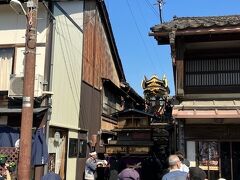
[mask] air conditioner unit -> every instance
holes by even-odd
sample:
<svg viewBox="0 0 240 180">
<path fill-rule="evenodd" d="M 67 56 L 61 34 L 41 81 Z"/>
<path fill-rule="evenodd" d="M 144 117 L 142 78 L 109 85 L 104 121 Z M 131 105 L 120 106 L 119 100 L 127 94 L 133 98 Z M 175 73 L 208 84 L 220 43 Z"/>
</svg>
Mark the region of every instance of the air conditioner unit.
<svg viewBox="0 0 240 180">
<path fill-rule="evenodd" d="M 21 75 L 10 75 L 10 85 L 8 93 L 8 97 L 22 97 L 23 95 L 23 85 L 24 77 Z M 38 97 L 42 96 L 43 88 L 43 83 L 44 79 L 42 75 L 35 75 L 34 93 L 34 97 Z"/>
</svg>

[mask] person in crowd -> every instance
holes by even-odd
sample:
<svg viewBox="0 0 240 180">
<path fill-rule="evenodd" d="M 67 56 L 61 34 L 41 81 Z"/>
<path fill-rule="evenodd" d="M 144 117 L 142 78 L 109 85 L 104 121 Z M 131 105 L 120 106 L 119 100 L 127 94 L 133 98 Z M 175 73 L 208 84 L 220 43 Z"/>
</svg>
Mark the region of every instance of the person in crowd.
<svg viewBox="0 0 240 180">
<path fill-rule="evenodd" d="M 85 180 L 95 180 L 95 173 L 98 163 L 97 158 L 97 154 L 94 150 L 94 152 L 89 153 L 89 157 L 86 161 L 85 168 L 85 177 L 84 175 Z"/>
<path fill-rule="evenodd" d="M 169 167 L 169 172 L 165 174 L 162 178 L 162 180 L 186 180 L 188 177 L 188 173 L 180 170 L 181 164 L 181 162 L 178 156 L 176 155 L 170 155 L 168 159 Z"/>
<path fill-rule="evenodd" d="M 189 179 L 192 180 L 205 180 L 207 176 L 206 175 L 206 174 L 201 168 L 197 167 L 190 167 L 189 170 Z"/>
<path fill-rule="evenodd" d="M 109 175 L 107 172 L 108 168 L 109 168 L 108 165 L 109 167 L 107 160 L 105 160 L 104 154 L 100 154 L 102 153 L 98 154 L 97 164 L 96 173 L 96 180 L 107 180 Z"/>
<path fill-rule="evenodd" d="M 48 173 L 44 175 L 41 179 L 42 180 L 62 180 L 60 176 L 60 175 L 57 174 L 53 172 L 48 172 Z"/>
<path fill-rule="evenodd" d="M 120 155 L 112 155 L 114 156 L 110 157 L 109 162 L 109 167 L 110 165 L 109 170 L 109 180 L 114 180 L 118 179 L 118 175 L 120 171 L 121 162 L 121 158 Z"/>
<path fill-rule="evenodd" d="M 161 172 L 163 168 L 163 166 L 161 162 L 154 153 L 149 157 L 147 158 L 142 161 L 141 175 L 141 179 L 152 180 L 158 180 L 162 179 L 161 174 Z"/>
<path fill-rule="evenodd" d="M 0 180 L 11 180 L 12 179 L 11 176 L 9 169 L 8 168 L 9 166 L 6 162 L 5 165 L 3 167 L 3 173 L 4 174 L 0 175 Z"/>
<path fill-rule="evenodd" d="M 178 156 L 181 162 L 181 165 L 180 170 L 188 173 L 189 172 L 190 162 L 186 159 L 184 157 L 183 153 L 179 151 L 178 150 L 175 154 Z"/>
<path fill-rule="evenodd" d="M 136 164 L 132 162 L 128 162 L 127 167 L 120 172 L 118 176 L 118 180 L 140 180 L 140 176 L 137 170 L 134 169 L 136 168 L 140 165 L 138 164 L 140 163 Z"/>
</svg>

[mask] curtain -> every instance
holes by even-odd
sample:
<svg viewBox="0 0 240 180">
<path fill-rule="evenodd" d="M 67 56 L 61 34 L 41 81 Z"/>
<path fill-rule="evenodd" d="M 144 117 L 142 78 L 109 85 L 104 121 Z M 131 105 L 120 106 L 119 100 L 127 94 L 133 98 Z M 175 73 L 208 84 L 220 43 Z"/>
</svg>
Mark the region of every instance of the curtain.
<svg viewBox="0 0 240 180">
<path fill-rule="evenodd" d="M 14 49 L 12 48 L 2 48 L 4 49 L 0 49 L 0 91 L 8 91 L 10 84 L 10 75 L 12 72 L 13 57 L 13 53 Z"/>
</svg>

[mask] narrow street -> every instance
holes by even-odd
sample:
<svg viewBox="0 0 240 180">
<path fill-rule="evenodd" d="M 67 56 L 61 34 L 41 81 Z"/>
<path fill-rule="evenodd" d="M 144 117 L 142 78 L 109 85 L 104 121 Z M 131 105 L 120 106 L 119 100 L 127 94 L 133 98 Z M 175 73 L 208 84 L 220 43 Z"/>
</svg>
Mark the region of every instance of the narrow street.
<svg viewBox="0 0 240 180">
<path fill-rule="evenodd" d="M 119 1 L 105 0 L 0 0 L 0 180 L 153 180 L 240 180 L 240 57 L 240 19 L 239 10 L 240 2 L 223 0 L 202 1 L 138 0 L 123 0 Z"/>
</svg>

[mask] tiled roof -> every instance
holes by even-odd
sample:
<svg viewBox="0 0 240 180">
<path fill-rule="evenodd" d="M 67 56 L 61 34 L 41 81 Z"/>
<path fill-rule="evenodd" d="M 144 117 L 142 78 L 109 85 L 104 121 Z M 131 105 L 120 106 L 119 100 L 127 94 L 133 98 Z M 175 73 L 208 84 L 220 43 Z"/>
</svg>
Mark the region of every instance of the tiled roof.
<svg viewBox="0 0 240 180">
<path fill-rule="evenodd" d="M 172 29 L 179 30 L 195 29 L 204 28 L 223 27 L 236 26 L 240 25 L 240 15 L 232 15 L 230 16 L 216 16 L 196 17 L 174 17 L 172 21 L 157 25 L 151 28 L 152 31 L 155 32 L 161 31 L 162 32 L 168 32 L 174 30 Z"/>
</svg>

